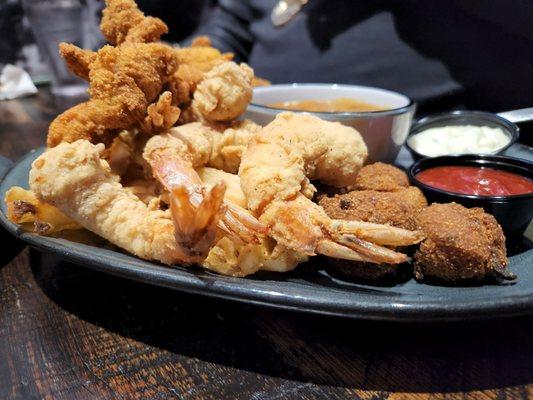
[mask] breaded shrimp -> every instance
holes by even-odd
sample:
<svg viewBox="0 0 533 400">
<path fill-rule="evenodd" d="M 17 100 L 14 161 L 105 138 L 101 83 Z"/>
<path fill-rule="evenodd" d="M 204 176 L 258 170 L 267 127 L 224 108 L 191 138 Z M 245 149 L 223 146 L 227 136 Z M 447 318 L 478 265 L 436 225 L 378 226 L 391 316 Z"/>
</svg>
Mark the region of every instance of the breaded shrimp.
<svg viewBox="0 0 533 400">
<path fill-rule="evenodd" d="M 209 253 L 207 258 L 201 263 L 204 267 L 226 275 L 239 276 L 245 276 L 261 270 L 280 272 L 285 272 L 295 268 L 298 264 L 308 260 L 307 256 L 289 249 L 277 243 L 269 237 L 261 238 L 258 244 L 241 242 L 226 236 L 219 240 Z M 246 208 L 246 199 L 240 187 L 239 177 L 216 168 L 202 167 L 197 172 L 208 189 L 222 181 L 226 186 L 225 199 L 230 201 L 239 206 Z"/>
<path fill-rule="evenodd" d="M 202 164 L 234 174 L 238 172 L 241 161 L 242 154 L 252 137 L 260 132 L 261 127 L 250 120 L 243 120 L 224 124 L 211 124 L 195 122 L 177 126 L 173 128 L 169 131 L 171 135 L 179 137 L 188 147 L 191 153 L 194 153 L 197 161 L 193 161 L 196 167 Z"/>
<path fill-rule="evenodd" d="M 400 169 L 389 164 L 378 162 L 364 166 L 359 172 L 356 178 L 353 188 L 357 190 L 370 190 L 391 192 L 404 189 L 409 187 L 409 181 L 407 175 Z"/>
<path fill-rule="evenodd" d="M 176 49 L 176 53 L 179 65 L 170 83 L 177 102 L 181 106 L 187 106 L 191 101 L 197 86 L 204 77 L 205 74 L 216 66 L 232 60 L 234 54 L 228 53 L 222 53 L 218 50 L 212 47 L 209 38 L 202 36 L 193 41 L 190 47 L 185 47 Z"/>
<path fill-rule="evenodd" d="M 179 225 L 181 220 L 187 220 L 185 213 L 192 213 L 194 209 L 198 208 L 208 194 L 223 187 L 223 193 L 225 189 L 225 184 L 221 182 L 213 187 L 208 191 L 195 169 L 207 164 L 209 154 L 204 154 L 207 149 L 199 146 L 189 147 L 192 139 L 187 142 L 178 134 L 163 134 L 154 136 L 147 142 L 143 152 L 143 157 L 148 163 L 152 169 L 154 177 L 161 183 L 165 190 L 171 193 L 175 207 L 175 223 Z M 221 205 L 220 219 L 217 223 L 218 227 L 226 233 L 247 242 L 257 242 L 257 236 L 265 234 L 268 229 L 243 209 L 230 201 L 226 200 Z M 184 214 L 183 218 L 178 215 Z M 176 190 L 180 191 L 179 196 Z"/>
<path fill-rule="evenodd" d="M 270 234 L 277 242 L 297 251 L 311 256 L 318 253 L 333 257 L 361 261 L 399 263 L 406 260 L 406 256 L 375 244 L 388 244 L 386 239 L 401 237 L 410 239 L 404 244 L 411 244 L 421 240 L 420 234 L 405 234 L 405 230 L 373 224 L 372 229 L 367 229 L 364 224 L 330 219 L 321 207 L 310 200 L 315 190 L 309 179 L 317 179 L 330 185 L 343 186 L 353 181 L 367 156 L 366 146 L 356 130 L 338 123 L 328 122 L 312 116 L 286 112 L 279 115 L 257 135 L 253 137 L 243 154 L 239 173 L 243 191 L 247 198 L 249 207 L 270 229 Z M 367 240 L 359 238 L 364 233 Z"/>
<path fill-rule="evenodd" d="M 168 91 L 166 91 L 161 94 L 156 102 L 148 106 L 144 120 L 140 124 L 140 130 L 146 133 L 153 134 L 153 133 L 166 131 L 176 124 L 179 118 L 181 112 L 180 109 L 173 104 L 172 93 Z"/>
<path fill-rule="evenodd" d="M 393 226 L 410 230 L 416 230 L 418 226 L 416 219 L 418 215 L 427 205 L 427 201 L 421 191 L 415 187 L 410 187 L 391 192 L 380 192 L 371 190 L 355 191 L 330 197 L 322 197 L 319 202 L 330 218 L 371 222 L 381 224 L 389 224 Z"/>
<path fill-rule="evenodd" d="M 253 71 L 249 66 L 243 63 L 239 65 L 229 61 L 216 66 L 204 75 L 202 79 L 196 88 L 192 102 L 192 111 L 200 118 L 212 122 L 228 121 L 235 120 L 244 113 L 252 97 L 253 86 L 252 88 Z"/>
<path fill-rule="evenodd" d="M 486 213 L 480 208 L 474 208 L 468 209 L 456 203 L 433 204 L 421 212 L 418 217 L 420 227 L 427 237 L 415 255 L 415 275 L 417 279 L 434 278 L 440 280 L 454 283 L 466 280 L 481 280 L 487 277 L 499 277 L 505 279 L 515 279 L 516 277 L 506 269 L 508 262 L 506 255 L 505 238 L 502 230 L 492 215 Z"/>
<path fill-rule="evenodd" d="M 89 141 L 82 140 L 72 143 L 63 143 L 47 151 L 34 161 L 30 175 L 30 186 L 39 199 L 53 205 L 87 229 L 101 236 L 120 247 L 144 259 L 155 259 L 167 264 L 202 261 L 213 244 L 214 235 L 207 234 L 199 238 L 197 242 L 184 240 L 180 232 L 176 232 L 169 211 L 150 210 L 142 201 L 124 189 L 118 181 L 118 177 L 112 174 L 108 165 L 99 155 L 104 149 L 103 144 L 93 145 Z M 189 232 L 207 230 L 216 222 L 216 218 L 209 218 L 202 221 L 192 220 Z"/>
<path fill-rule="evenodd" d="M 170 47 L 162 44 L 150 43 L 128 43 L 119 47 L 105 46 L 97 52 L 95 59 L 91 62 L 89 75 L 91 99 L 72 108 L 57 117 L 50 125 L 48 136 L 48 146 L 53 147 L 62 142 L 71 142 L 81 139 L 89 140 L 94 143 L 103 142 L 109 142 L 117 130 L 128 129 L 132 128 L 142 121 L 145 117 L 148 106 L 157 99 L 162 90 L 163 86 L 171 77 L 177 66 L 177 62 L 174 50 Z"/>
<path fill-rule="evenodd" d="M 244 276 L 255 272 L 260 269 L 281 272 L 289 270 L 307 259 L 305 255 L 288 249 L 267 238 L 263 238 L 257 243 L 247 243 L 224 235 L 222 231 L 215 229 L 223 212 L 221 182 L 238 179 L 237 176 L 221 178 L 221 172 L 204 174 L 209 188 L 197 207 L 181 209 L 172 205 L 170 210 L 163 211 L 149 207 L 127 188 L 122 187 L 117 176 L 112 174 L 108 164 L 100 156 L 104 149 L 103 145 L 92 145 L 87 141 L 81 140 L 73 143 L 63 143 L 41 155 L 34 163 L 30 175 L 30 186 L 43 206 L 49 210 L 44 217 L 62 215 L 63 220 L 71 222 L 62 229 L 78 229 L 80 225 L 139 257 L 172 265 L 178 263 L 183 264 L 198 263 L 216 272 L 234 276 Z M 233 183 L 232 191 L 235 198 L 244 197 L 238 184 Z M 172 189 L 171 202 L 175 200 Z"/>
<path fill-rule="evenodd" d="M 154 42 L 158 40 L 164 34 L 168 32 L 168 27 L 160 18 L 146 17 L 138 8 L 134 0 L 105 0 L 106 6 L 102 13 L 101 30 L 107 40 L 114 45 L 119 45 L 125 42 L 143 43 Z"/>
<path fill-rule="evenodd" d="M 84 50 L 68 44 L 60 44 L 60 53 L 65 59 L 69 68 L 77 75 L 89 81 L 90 85 L 89 91 L 91 99 L 66 111 L 55 119 L 49 127 L 48 146 L 53 147 L 64 141 L 69 142 L 84 139 L 96 143 L 103 142 L 109 145 L 117 131 L 124 129 L 132 129 L 142 122 L 144 130 L 154 127 L 158 130 L 167 126 L 179 116 L 175 109 L 169 107 L 177 105 L 164 97 L 150 109 L 151 115 L 146 116 L 149 107 L 160 95 L 163 89 L 170 81 L 178 66 L 178 59 L 175 49 L 161 43 L 148 43 L 156 40 L 167 31 L 167 26 L 159 19 L 145 16 L 138 9 L 133 0 L 107 0 L 103 15 L 101 28 L 106 38 L 117 47 L 106 45 L 97 52 Z M 165 116 L 160 123 L 152 123 L 165 108 Z"/>
<path fill-rule="evenodd" d="M 59 52 L 61 56 L 65 61 L 69 70 L 79 77 L 85 80 L 89 81 L 90 65 L 96 60 L 97 54 L 96 52 L 89 50 L 82 49 L 72 44 L 63 42 L 59 44 Z"/>
</svg>

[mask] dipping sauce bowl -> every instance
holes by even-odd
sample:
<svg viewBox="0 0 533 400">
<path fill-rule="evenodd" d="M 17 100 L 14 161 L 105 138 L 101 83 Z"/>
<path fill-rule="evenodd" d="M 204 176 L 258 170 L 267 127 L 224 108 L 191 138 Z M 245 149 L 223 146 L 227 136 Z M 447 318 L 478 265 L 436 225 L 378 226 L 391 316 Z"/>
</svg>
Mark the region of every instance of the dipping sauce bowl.
<svg viewBox="0 0 533 400">
<path fill-rule="evenodd" d="M 368 148 L 369 153 L 367 163 L 378 161 L 392 163 L 395 159 L 408 136 L 416 106 L 410 98 L 402 94 L 388 90 L 378 88 L 354 85 L 326 84 L 280 84 L 254 88 L 253 98 L 244 117 L 249 119 L 263 126 L 272 121 L 279 112 L 287 111 L 271 105 L 275 103 L 314 100 L 332 100 L 342 98 L 347 98 L 379 106 L 384 109 L 377 111 L 355 112 L 316 112 L 294 111 L 314 115 L 325 120 L 338 122 L 356 129 L 362 136 Z"/>
<path fill-rule="evenodd" d="M 438 128 L 462 126 L 475 126 L 493 128 L 498 128 L 506 135 L 508 140 L 500 147 L 491 152 L 474 152 L 481 154 L 499 154 L 516 142 L 519 136 L 519 129 L 516 124 L 497 114 L 479 111 L 453 111 L 453 112 L 438 114 L 425 117 L 415 122 L 412 127 L 408 138 L 406 142 L 406 146 L 415 160 L 433 155 L 423 153 L 417 148 L 415 149 L 412 144 L 412 138 L 416 135 L 433 128 Z"/>
<path fill-rule="evenodd" d="M 408 171 L 410 181 L 422 190 L 430 203 L 435 202 L 441 203 L 454 202 L 461 204 L 467 207 L 481 207 L 488 213 L 493 215 L 501 226 L 508 240 L 519 239 L 522 235 L 533 217 L 533 193 L 513 195 L 478 195 L 458 193 L 430 186 L 417 178 L 418 174 L 431 168 L 443 166 L 464 166 L 490 168 L 497 170 L 513 173 L 529 179 L 533 179 L 533 162 L 517 158 L 493 155 L 463 155 L 459 156 L 442 156 L 431 158 L 424 158 L 414 163 Z"/>
</svg>

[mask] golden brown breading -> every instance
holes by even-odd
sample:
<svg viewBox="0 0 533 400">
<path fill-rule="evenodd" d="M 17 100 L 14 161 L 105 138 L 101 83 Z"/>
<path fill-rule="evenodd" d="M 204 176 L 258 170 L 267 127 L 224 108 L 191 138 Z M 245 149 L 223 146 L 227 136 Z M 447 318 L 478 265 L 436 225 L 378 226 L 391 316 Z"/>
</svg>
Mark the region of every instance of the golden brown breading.
<svg viewBox="0 0 533 400">
<path fill-rule="evenodd" d="M 225 62 L 229 61 L 233 58 L 233 54 L 229 53 L 222 53 L 211 46 L 208 37 L 201 37 L 194 40 L 192 46 L 188 47 L 176 49 L 176 53 L 179 66 L 175 73 L 171 83 L 171 89 L 175 96 L 177 104 L 187 104 L 191 101 L 197 85 L 203 78 L 206 73 L 216 66 Z"/>
<path fill-rule="evenodd" d="M 225 62 L 216 66 L 205 74 L 195 90 L 191 106 L 198 119 L 213 122 L 226 122 L 236 119 L 244 113 L 252 97 L 253 90 L 252 86 L 253 70 L 243 62 L 239 65 L 233 62 Z"/>
<path fill-rule="evenodd" d="M 101 142 L 109 143 L 117 130 L 130 129 L 142 121 L 150 104 L 158 97 L 164 86 L 176 70 L 177 62 L 174 49 L 169 46 L 158 43 L 127 43 L 117 47 L 105 46 L 97 52 L 94 60 L 90 65 L 89 79 L 91 99 L 64 112 L 50 124 L 48 136 L 48 146 L 53 147 L 62 142 L 73 142 L 80 139 L 85 139 L 95 143 Z"/>
<path fill-rule="evenodd" d="M 89 50 L 82 49 L 72 44 L 66 43 L 59 43 L 59 53 L 65 61 L 70 71 L 84 80 L 89 80 L 90 65 L 96 58 L 96 52 Z"/>
<path fill-rule="evenodd" d="M 160 18 L 146 17 L 138 8 L 134 0 L 106 0 L 106 8 L 103 10 L 100 28 L 105 37 L 111 44 L 116 45 L 126 42 L 141 43 L 145 43 L 157 41 L 164 34 L 168 32 L 168 27 Z"/>
<path fill-rule="evenodd" d="M 175 125 L 180 115 L 180 109 L 172 104 L 172 92 L 166 91 L 161 94 L 156 102 L 148 106 L 147 111 L 147 115 L 141 123 L 140 126 L 141 131 L 148 133 L 153 133 L 165 131 Z"/>
<path fill-rule="evenodd" d="M 505 238 L 502 230 L 492 215 L 487 214 L 480 208 L 474 208 L 468 209 L 456 203 L 434 204 L 422 211 L 418 217 L 418 221 L 427 238 L 421 245 L 415 256 L 415 275 L 417 279 L 434 278 L 449 282 L 458 282 L 464 280 L 480 280 L 489 276 L 497 276 L 511 278 L 509 272 L 505 270 L 508 262 L 506 255 Z"/>
<path fill-rule="evenodd" d="M 406 174 L 400 169 L 389 164 L 378 162 L 364 166 L 360 171 L 356 179 L 354 189 L 359 190 L 395 191 L 409 187 L 409 182 Z"/>
<path fill-rule="evenodd" d="M 212 43 L 209 37 L 205 35 L 200 36 L 196 37 L 192 40 L 190 48 L 191 47 L 212 47 Z"/>
<path fill-rule="evenodd" d="M 344 194 L 339 194 L 332 197 L 322 197 L 319 202 L 330 218 L 350 220 L 356 220 L 390 225 L 410 230 L 417 230 L 417 224 L 416 218 L 419 212 L 427 206 L 427 201 L 421 191 L 414 186 L 393 192 L 382 192 L 366 190 L 364 191 L 354 191 Z"/>
</svg>

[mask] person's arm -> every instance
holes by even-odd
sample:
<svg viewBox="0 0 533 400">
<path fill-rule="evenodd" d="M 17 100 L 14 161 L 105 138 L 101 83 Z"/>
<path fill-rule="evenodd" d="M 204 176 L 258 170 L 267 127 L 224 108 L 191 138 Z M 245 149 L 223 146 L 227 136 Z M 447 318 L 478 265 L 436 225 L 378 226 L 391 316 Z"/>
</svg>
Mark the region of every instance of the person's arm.
<svg viewBox="0 0 533 400">
<path fill-rule="evenodd" d="M 206 35 L 210 38 L 214 47 L 224 52 L 231 52 L 235 54 L 235 61 L 246 61 L 251 50 L 253 39 L 249 26 L 253 18 L 253 13 L 249 2 L 244 0 L 219 0 L 218 5 L 212 13 L 209 19 L 184 43 L 190 43 L 191 39 L 197 36 Z"/>
</svg>

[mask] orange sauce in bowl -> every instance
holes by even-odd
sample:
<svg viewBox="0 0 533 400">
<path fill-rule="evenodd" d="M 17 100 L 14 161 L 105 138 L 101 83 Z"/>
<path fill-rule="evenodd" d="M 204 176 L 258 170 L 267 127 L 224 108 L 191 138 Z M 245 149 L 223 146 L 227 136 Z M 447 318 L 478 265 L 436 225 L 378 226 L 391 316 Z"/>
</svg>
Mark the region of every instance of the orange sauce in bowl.
<svg viewBox="0 0 533 400">
<path fill-rule="evenodd" d="M 387 109 L 386 107 L 376 105 L 349 98 L 338 98 L 330 100 L 312 100 L 292 101 L 278 102 L 267 105 L 270 107 L 289 110 L 313 112 L 364 112 L 381 111 Z"/>
</svg>

